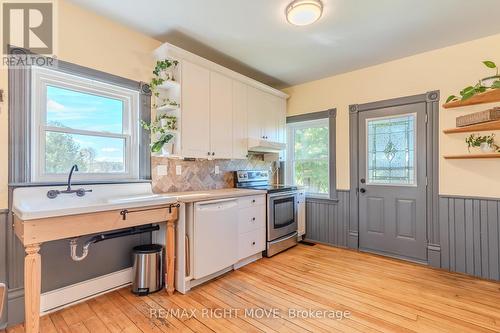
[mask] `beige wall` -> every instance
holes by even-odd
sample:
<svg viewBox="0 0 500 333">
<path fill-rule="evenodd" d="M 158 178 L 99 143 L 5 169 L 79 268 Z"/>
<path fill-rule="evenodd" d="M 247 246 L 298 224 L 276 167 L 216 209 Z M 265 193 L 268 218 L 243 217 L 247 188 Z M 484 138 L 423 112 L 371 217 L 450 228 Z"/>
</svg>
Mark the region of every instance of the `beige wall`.
<svg viewBox="0 0 500 333">
<path fill-rule="evenodd" d="M 475 83 L 478 79 L 493 74 L 480 62 L 484 60 L 492 60 L 500 65 L 500 34 L 469 42 L 416 55 L 351 72 L 287 88 L 285 92 L 291 96 L 288 103 L 288 116 L 324 110 L 337 107 L 337 183 L 339 189 L 349 189 L 349 160 L 348 105 L 357 104 L 423 93 L 432 90 L 441 90 L 441 105 L 449 95 L 456 94 L 465 86 Z M 500 160 L 493 159 L 477 160 L 445 160 L 440 156 L 440 194 L 500 197 Z M 440 131 L 440 155 L 466 153 L 467 149 L 464 142 L 465 134 L 445 135 Z M 456 116 L 482 110 L 491 105 L 481 105 L 456 109 L 440 109 L 440 129 L 454 127 Z M 500 142 L 500 132 L 496 132 L 498 142 Z"/>
<path fill-rule="evenodd" d="M 152 51 L 160 45 L 159 41 L 155 40 L 67 2 L 58 0 L 58 50 L 57 55 L 59 59 L 67 61 L 127 78 L 139 81 L 149 81 L 153 63 Z M 8 141 L 7 130 L 8 126 L 7 111 L 7 100 L 0 105 L 0 209 L 7 207 L 7 178 L 8 172 L 7 153 Z M 7 72 L 3 69 L 0 73 L 0 89 L 7 90 Z"/>
</svg>

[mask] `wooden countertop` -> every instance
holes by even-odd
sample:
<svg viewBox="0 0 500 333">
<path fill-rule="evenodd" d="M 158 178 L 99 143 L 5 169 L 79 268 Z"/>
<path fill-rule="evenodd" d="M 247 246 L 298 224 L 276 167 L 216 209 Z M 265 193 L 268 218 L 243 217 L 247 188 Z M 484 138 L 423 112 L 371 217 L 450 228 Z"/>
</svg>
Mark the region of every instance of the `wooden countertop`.
<svg viewBox="0 0 500 333">
<path fill-rule="evenodd" d="M 199 191 L 175 192 L 163 193 L 161 194 L 170 197 L 174 197 L 178 202 L 187 203 L 220 199 L 246 196 L 266 194 L 267 192 L 263 190 L 242 189 L 232 188 L 225 188 L 227 189 L 222 189 Z"/>
</svg>

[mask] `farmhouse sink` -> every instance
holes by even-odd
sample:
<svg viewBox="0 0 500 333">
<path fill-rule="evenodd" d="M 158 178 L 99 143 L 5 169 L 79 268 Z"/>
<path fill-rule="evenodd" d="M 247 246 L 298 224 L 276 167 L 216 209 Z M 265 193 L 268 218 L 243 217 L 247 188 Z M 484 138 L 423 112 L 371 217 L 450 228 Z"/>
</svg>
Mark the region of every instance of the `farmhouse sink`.
<svg viewBox="0 0 500 333">
<path fill-rule="evenodd" d="M 165 195 L 153 194 L 150 183 L 135 183 L 131 184 L 109 184 L 87 185 L 84 187 L 93 190 L 81 198 L 75 194 L 61 194 L 53 199 L 47 197 L 48 190 L 64 190 L 67 186 L 54 186 L 32 187 L 16 188 L 13 193 L 13 211 L 21 220 L 29 220 L 96 212 L 102 211 L 143 207 L 173 203 L 177 201 L 176 197 Z"/>
</svg>

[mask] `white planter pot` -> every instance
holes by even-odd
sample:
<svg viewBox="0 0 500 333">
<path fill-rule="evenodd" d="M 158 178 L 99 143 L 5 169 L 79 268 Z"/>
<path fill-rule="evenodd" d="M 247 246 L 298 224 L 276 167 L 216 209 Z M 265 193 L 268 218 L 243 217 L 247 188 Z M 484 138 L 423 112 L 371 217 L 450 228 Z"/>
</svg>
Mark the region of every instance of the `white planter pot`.
<svg viewBox="0 0 500 333">
<path fill-rule="evenodd" d="M 166 156 L 174 154 L 173 153 L 174 147 L 173 143 L 167 143 L 169 144 L 165 144 L 162 148 L 162 155 Z"/>
<path fill-rule="evenodd" d="M 481 151 L 485 153 L 491 153 L 495 151 L 495 149 L 491 144 L 484 142 L 480 144 L 480 147 Z"/>
</svg>

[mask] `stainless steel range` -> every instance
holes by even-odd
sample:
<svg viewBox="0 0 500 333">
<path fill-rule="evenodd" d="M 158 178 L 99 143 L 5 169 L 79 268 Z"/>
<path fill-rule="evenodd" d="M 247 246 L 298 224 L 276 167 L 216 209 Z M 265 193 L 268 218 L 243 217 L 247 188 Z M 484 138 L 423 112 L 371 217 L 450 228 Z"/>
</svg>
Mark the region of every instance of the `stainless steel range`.
<svg viewBox="0 0 500 333">
<path fill-rule="evenodd" d="M 271 185 L 269 179 L 269 173 L 266 171 L 260 171 L 253 170 L 249 171 L 235 171 L 236 188 L 244 188 L 262 190 L 267 191 L 267 237 L 266 256 L 270 257 L 297 244 L 297 233 L 298 225 L 297 220 L 298 216 L 297 211 L 298 195 L 297 187 L 293 186 L 279 185 Z"/>
</svg>

